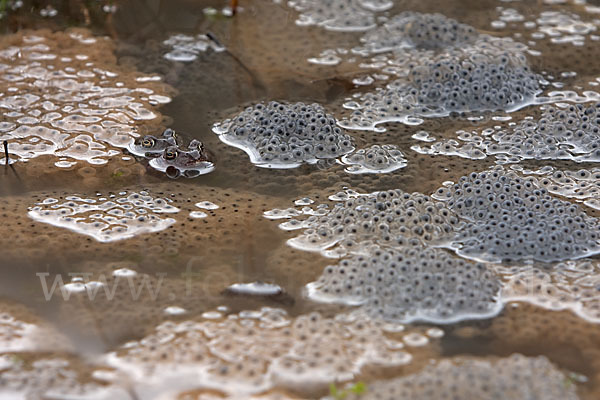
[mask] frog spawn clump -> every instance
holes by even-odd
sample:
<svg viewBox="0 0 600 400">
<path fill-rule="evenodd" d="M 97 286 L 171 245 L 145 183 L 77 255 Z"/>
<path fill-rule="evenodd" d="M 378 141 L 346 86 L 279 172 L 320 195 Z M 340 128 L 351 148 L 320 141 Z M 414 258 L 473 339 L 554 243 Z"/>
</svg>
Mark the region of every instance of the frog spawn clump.
<svg viewBox="0 0 600 400">
<path fill-rule="evenodd" d="M 0 303 L 0 398 L 7 399 L 76 398 L 110 398 L 122 398 L 124 391 L 89 378 L 92 368 L 69 355 L 74 351 L 71 341 L 67 337 L 60 333 L 48 322 L 39 318 L 34 312 L 19 304 L 4 301 Z"/>
<path fill-rule="evenodd" d="M 0 355 L 0 394 L 1 398 L 20 399 L 66 398 L 74 399 L 93 398 L 99 399 L 104 398 L 125 398 L 129 396 L 125 390 L 118 387 L 107 385 L 91 375 L 101 370 L 94 371 L 88 366 L 78 360 L 70 360 L 62 357 L 40 358 L 33 361 L 24 362 L 20 357 Z M 113 372 L 105 370 L 101 372 L 109 373 Z"/>
<path fill-rule="evenodd" d="M 343 260 L 336 266 L 328 266 L 319 280 L 307 285 L 308 297 L 316 301 L 340 303 L 359 307 L 372 317 L 403 323 L 418 320 L 439 323 L 449 323 L 471 318 L 485 318 L 496 314 L 502 308 L 498 298 L 499 283 L 483 264 L 475 264 L 458 259 L 443 250 L 425 248 L 432 245 L 444 245 L 456 235 L 456 230 L 465 224 L 441 203 L 419 193 L 409 194 L 396 190 L 363 195 L 350 191 L 339 193 L 329 198 L 337 202 L 332 209 L 320 205 L 315 210 L 305 206 L 301 212 L 295 209 L 277 210 L 265 213 L 266 218 L 287 218 L 311 215 L 303 221 L 293 219 L 280 225 L 284 230 L 305 229 L 302 235 L 287 241 L 290 245 L 305 250 L 320 251 L 324 256 L 337 257 L 352 256 Z"/>
<path fill-rule="evenodd" d="M 576 46 L 584 46 L 586 39 L 590 38 L 594 39 L 592 34 L 597 28 L 595 23 L 591 21 L 590 22 L 582 21 L 579 15 L 572 13 L 566 13 L 558 11 L 543 11 L 536 20 L 537 28 L 537 32 L 531 36 L 538 40 L 547 35 L 552 43 L 559 44 L 571 43 Z"/>
<path fill-rule="evenodd" d="M 429 145 L 414 144 L 410 149 L 420 154 L 434 155 L 455 156 L 473 160 L 479 160 L 487 158 L 487 154 L 483 150 L 481 145 L 483 138 L 477 134 L 461 130 L 457 132 L 457 139 L 452 139 L 436 141 L 437 139 L 428 140 L 433 143 Z M 495 131 L 498 127 L 493 128 L 488 128 L 483 131 L 483 135 L 489 135 Z"/>
<path fill-rule="evenodd" d="M 414 66 L 419 66 L 434 60 L 436 56 L 447 54 L 462 54 L 466 56 L 470 54 L 483 53 L 490 55 L 506 55 L 514 60 L 524 60 L 524 53 L 529 47 L 508 38 L 501 38 L 479 33 L 472 27 L 440 14 L 430 14 L 414 12 L 403 12 L 389 19 L 381 26 L 364 34 L 360 40 L 362 44 L 349 50 L 343 49 L 327 49 L 321 54 L 321 58 L 315 58 L 313 62 L 334 65 L 339 64 L 347 54 L 358 55 L 369 58 L 360 66 L 378 69 L 385 74 L 402 77 L 407 75 Z M 385 76 L 377 79 L 387 79 Z"/>
<path fill-rule="evenodd" d="M 600 251 L 596 219 L 587 216 L 577 206 L 550 196 L 534 178 L 523 179 L 515 173 L 497 169 L 463 177 L 456 185 L 449 184 L 438 190 L 432 198 L 416 193 L 408 194 L 398 190 L 361 195 L 350 190 L 329 197 L 337 203 L 331 208 L 321 205 L 315 209 L 304 206 L 300 212 L 294 208 L 264 213 L 267 218 L 292 218 L 309 215 L 306 219 L 292 219 L 279 225 L 285 230 L 304 229 L 302 234 L 287 241 L 291 246 L 304 250 L 317 251 L 326 256 L 337 258 L 351 256 L 336 266 L 329 266 L 320 279 L 307 286 L 309 296 L 315 300 L 359 306 L 371 315 L 399 321 L 425 320 L 441 323 L 494 315 L 500 310 L 499 281 L 484 265 L 461 262 L 455 270 L 468 274 L 467 279 L 458 283 L 443 281 L 431 287 L 430 297 L 413 291 L 417 281 L 421 282 L 421 270 L 417 270 L 414 279 L 409 272 L 397 275 L 395 271 L 402 267 L 402 261 L 393 258 L 400 254 L 406 264 L 417 264 L 423 258 L 433 261 L 431 265 L 453 265 L 453 258 L 442 250 L 427 249 L 428 245 L 448 248 L 467 258 L 491 262 L 520 262 L 534 260 L 548 262 L 579 258 Z M 402 287 L 406 289 L 390 292 L 388 287 Z M 441 302 L 440 294 L 452 297 Z M 431 280 L 433 272 L 423 272 Z M 444 276 L 452 276 L 447 270 Z"/>
<path fill-rule="evenodd" d="M 600 168 L 583 169 L 576 171 L 555 171 L 550 167 L 546 167 L 542 173 L 543 175 L 539 177 L 539 184 L 543 187 L 550 193 L 581 201 L 584 205 L 600 211 Z"/>
<path fill-rule="evenodd" d="M 249 155 L 251 162 L 260 167 L 271 168 L 294 168 L 300 166 L 303 162 L 313 164 L 320 160 L 334 159 L 354 150 L 352 138 L 336 126 L 336 120 L 325 111 L 321 105 L 298 103 L 289 104 L 273 102 L 266 104 L 260 103 L 252 107 L 247 108 L 235 117 L 214 125 L 213 130 L 224 143 L 241 149 Z"/>
<path fill-rule="evenodd" d="M 388 400 L 406 399 L 417 400 L 440 399 L 470 399 L 493 400 L 517 399 L 578 400 L 576 385 L 568 383 L 570 379 L 544 356 L 528 357 L 518 354 L 514 354 L 509 357 L 495 360 L 460 358 L 442 360 L 436 364 L 428 366 L 418 373 L 385 381 L 379 381 L 368 384 L 369 399 Z M 359 400 L 362 396 L 348 393 L 347 400 Z"/>
<path fill-rule="evenodd" d="M 416 148 L 419 152 L 427 154 L 457 155 L 467 158 L 474 158 L 478 159 L 493 156 L 497 158 L 500 163 L 515 163 L 525 159 L 548 160 L 566 160 L 578 162 L 600 162 L 600 114 L 598 110 L 599 104 L 586 104 L 564 105 L 555 107 L 547 106 L 539 120 L 526 119 L 505 129 L 487 129 L 482 132 L 459 132 L 457 140 L 453 139 L 436 143 L 430 147 Z"/>
<path fill-rule="evenodd" d="M 494 270 L 503 282 L 501 296 L 504 302 L 515 301 L 527 302 L 551 310 L 570 310 L 584 320 L 594 323 L 600 322 L 600 267 L 594 260 L 584 259 L 585 260 L 568 261 L 548 266 L 538 265 L 523 267 L 514 267 L 494 266 Z"/>
<path fill-rule="evenodd" d="M 487 318 L 500 312 L 501 304 L 498 300 L 499 282 L 495 275 L 483 264 L 475 264 L 458 258 L 438 249 L 409 248 L 393 250 L 377 250 L 368 255 L 358 255 L 342 261 L 336 266 L 328 266 L 317 281 L 307 285 L 308 295 L 313 300 L 361 306 L 369 315 L 389 321 L 408 323 L 415 321 L 425 321 L 435 323 L 450 323 L 466 319 Z"/>
<path fill-rule="evenodd" d="M 339 257 L 357 251 L 363 251 L 373 245 L 400 247 L 439 243 L 451 238 L 455 231 L 460 225 L 459 218 L 442 203 L 420 193 L 409 194 L 397 189 L 367 194 L 352 194 L 351 198 L 337 202 L 331 210 L 323 209 L 317 215 L 313 215 L 302 221 L 293 219 L 280 225 L 284 229 L 306 229 L 301 235 L 288 241 L 291 246 L 304 250 L 319 251 L 326 256 Z"/>
<path fill-rule="evenodd" d="M 387 21 L 380 27 L 364 34 L 360 40 L 363 45 L 353 49 L 353 53 L 365 55 L 364 56 L 388 52 L 396 52 L 395 56 L 419 54 L 428 58 L 435 54 L 441 54 L 462 48 L 468 53 L 474 53 L 477 48 L 484 53 L 522 58 L 518 55 L 527 50 L 527 46 L 509 39 L 479 33 L 475 28 L 440 14 L 433 14 L 413 12 L 408 11 L 398 14 Z"/>
<path fill-rule="evenodd" d="M 316 25 L 332 31 L 361 31 L 370 29 L 376 26 L 375 19 L 375 13 L 384 11 L 390 9 L 393 5 L 392 0 L 291 0 L 286 3 L 300 13 L 296 23 L 302 26 Z"/>
<path fill-rule="evenodd" d="M 425 59 L 411 64 L 409 76 L 391 82 L 385 87 L 364 94 L 358 93 L 343 105 L 353 113 L 341 120 L 339 125 L 348 129 L 382 130 L 376 126 L 385 122 L 401 122 L 407 124 L 420 124 L 423 117 L 431 117 L 446 116 L 453 112 L 473 112 L 503 110 L 512 111 L 529 104 L 541 90 L 539 82 L 541 78 L 532 72 L 524 62 L 513 63 L 510 57 L 500 54 L 489 54 L 483 53 L 465 54 L 463 50 L 444 53 L 429 60 Z"/>
<path fill-rule="evenodd" d="M 43 336 L 37 337 L 39 329 L 37 325 L 18 320 L 8 312 L 0 312 L 0 352 L 21 351 L 35 349 L 36 338 L 38 340 Z"/>
<path fill-rule="evenodd" d="M 167 382 L 172 385 L 172 377 L 180 386 L 200 387 L 205 386 L 245 398 L 250 394 L 265 391 L 275 386 L 305 391 L 315 387 L 326 388 L 330 382 L 354 379 L 363 368 L 399 367 L 410 363 L 414 356 L 427 351 L 427 346 L 419 348 L 404 348 L 404 337 L 418 335 L 426 345 L 430 340 L 417 331 L 404 332 L 402 326 L 396 325 L 388 331 L 384 325 L 374 322 L 365 316 L 351 315 L 339 315 L 335 318 L 327 318 L 316 312 L 290 319 L 283 310 L 264 308 L 258 311 L 248 311 L 224 317 L 219 313 L 205 314 L 207 319 L 178 323 L 166 322 L 158 326 L 154 332 L 139 341 L 131 342 L 106 357 L 107 364 L 131 375 L 141 385 L 161 384 Z"/>
<path fill-rule="evenodd" d="M 4 111 L 4 121 L 0 123 L 0 141 L 8 140 L 11 156 L 23 161 L 45 155 L 53 155 L 59 159 L 54 164 L 59 167 L 68 167 L 79 161 L 97 165 L 106 163 L 108 158 L 122 154 L 117 148 L 125 148 L 137 137 L 139 128 L 143 125 L 152 125 L 160 123 L 160 119 L 153 107 L 171 100 L 164 94 L 166 87 L 158 77 L 151 77 L 125 71 L 117 66 L 112 55 L 112 45 L 108 38 L 93 38 L 88 31 L 75 30 L 67 32 L 41 32 L 28 35 L 17 34 L 4 37 L 0 52 L 0 59 L 5 67 L 0 74 L 0 91 L 11 94 L 0 98 L 0 106 Z"/>
<path fill-rule="evenodd" d="M 415 48 L 423 50 L 432 49 L 440 49 L 474 43 L 480 35 L 473 27 L 463 24 L 439 14 L 424 14 L 413 12 L 404 12 L 395 16 L 380 27 L 365 34 L 360 40 L 364 45 L 360 52 L 379 53 L 406 48 Z"/>
<path fill-rule="evenodd" d="M 352 174 L 369 173 L 389 173 L 405 167 L 407 163 L 403 153 L 394 145 L 373 145 L 367 148 L 357 150 L 356 152 L 345 155 L 341 158 L 341 163 L 348 166 L 345 171 Z"/>
<path fill-rule="evenodd" d="M 449 184 L 439 189 L 432 197 L 445 202 L 446 207 L 470 223 L 458 232 L 450 247 L 455 248 L 459 255 L 473 259 L 494 262 L 512 262 L 528 260 L 551 262 L 584 257 L 600 252 L 597 219 L 588 216 L 576 205 L 550 196 L 535 178 L 522 178 L 513 172 L 506 172 L 501 167 L 492 170 L 461 177 L 457 184 Z"/>
<path fill-rule="evenodd" d="M 494 155 L 506 155 L 506 159 L 512 161 L 526 159 L 563 159 L 581 162 L 595 162 L 600 161 L 600 113 L 598 113 L 598 104 L 588 105 L 578 104 L 568 106 L 564 109 L 548 107 L 538 121 L 524 121 L 514 129 L 496 133 L 492 137 L 496 143 L 491 143 L 485 147 L 486 153 Z"/>
<path fill-rule="evenodd" d="M 19 304 L 15 304 L 11 302 L 0 301 L 0 353 L 14 353 L 44 351 L 72 351 L 71 345 L 68 339 L 57 331 L 49 324 L 38 317 L 30 310 Z"/>
<path fill-rule="evenodd" d="M 380 28 L 365 35 L 362 39 L 363 46 L 353 49 L 353 53 L 365 56 L 377 55 L 361 65 L 375 70 L 373 76 L 384 74 L 399 77 L 384 87 L 363 94 L 357 93 L 343 105 L 353 113 L 340 121 L 341 126 L 352 129 L 378 130 L 377 125 L 385 122 L 422 123 L 422 117 L 445 116 L 453 112 L 470 112 L 504 110 L 511 111 L 529 104 L 541 90 L 540 85 L 544 80 L 530 70 L 525 53 L 528 47 L 510 40 L 477 33 L 473 28 L 438 14 L 423 14 L 410 12 L 401 14 L 393 18 Z"/>
<path fill-rule="evenodd" d="M 57 199 L 48 198 L 30 208 L 29 217 L 37 221 L 69 229 L 78 233 L 88 235 L 101 242 L 110 242 L 130 238 L 140 234 L 161 231 L 176 223 L 175 219 L 161 216 L 162 214 L 177 213 L 179 209 L 169 204 L 168 199 L 155 199 L 146 192 L 136 193 L 120 192 L 119 196 L 112 194 L 103 198 L 99 193 L 97 198 L 82 198 L 76 195 L 66 197 L 67 202 L 59 203 Z"/>
</svg>

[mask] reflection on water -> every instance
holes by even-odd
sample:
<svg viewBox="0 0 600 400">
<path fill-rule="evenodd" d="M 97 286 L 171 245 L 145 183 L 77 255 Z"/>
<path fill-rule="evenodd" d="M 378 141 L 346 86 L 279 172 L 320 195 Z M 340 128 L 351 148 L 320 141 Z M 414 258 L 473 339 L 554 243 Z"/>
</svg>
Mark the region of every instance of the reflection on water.
<svg viewBox="0 0 600 400">
<path fill-rule="evenodd" d="M 7 140 L 11 166 L 0 165 L 0 396 L 40 398 L 252 398 L 260 399 L 397 397 L 436 398 L 448 393 L 469 398 L 518 398 L 534 394 L 543 399 L 596 399 L 600 373 L 598 247 L 597 221 L 598 81 L 598 6 L 584 1 L 366 1 L 241 1 L 233 18 L 225 0 L 138 0 L 49 2 L 1 2 L 0 73 L 0 141 Z M 202 163 L 210 163 L 210 174 L 197 174 Z"/>
</svg>

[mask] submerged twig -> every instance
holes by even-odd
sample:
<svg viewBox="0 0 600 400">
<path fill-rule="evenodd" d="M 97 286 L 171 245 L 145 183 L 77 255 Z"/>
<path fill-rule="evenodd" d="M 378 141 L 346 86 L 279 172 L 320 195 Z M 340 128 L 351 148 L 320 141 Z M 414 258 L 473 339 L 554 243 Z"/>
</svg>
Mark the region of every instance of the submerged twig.
<svg viewBox="0 0 600 400">
<path fill-rule="evenodd" d="M 216 37 L 215 35 L 210 32 L 207 32 L 206 35 L 208 39 L 212 41 L 219 47 L 221 47 L 225 49 L 225 51 L 228 51 L 220 42 Z"/>
<path fill-rule="evenodd" d="M 106 28 L 113 40 L 118 40 L 118 35 L 115 29 L 113 22 L 113 14 L 114 13 L 110 12 L 106 14 L 105 25 Z"/>
<path fill-rule="evenodd" d="M 7 140 L 4 140 L 3 143 L 5 154 L 5 165 L 8 166 L 9 164 L 10 158 L 9 160 L 8 142 Z"/>
<path fill-rule="evenodd" d="M 83 2 L 81 2 L 80 5 L 81 12 L 83 15 L 84 19 L 84 23 L 86 26 L 90 26 L 92 22 L 89 9 L 88 9 L 87 5 Z"/>
<path fill-rule="evenodd" d="M 255 86 L 259 88 L 264 90 L 265 86 L 263 84 L 253 72 L 234 54 L 226 47 L 222 45 L 215 35 L 210 32 L 207 32 L 206 35 L 208 39 L 212 41 L 218 46 L 223 48 L 226 53 L 236 61 L 236 62 L 250 77 Z"/>
</svg>

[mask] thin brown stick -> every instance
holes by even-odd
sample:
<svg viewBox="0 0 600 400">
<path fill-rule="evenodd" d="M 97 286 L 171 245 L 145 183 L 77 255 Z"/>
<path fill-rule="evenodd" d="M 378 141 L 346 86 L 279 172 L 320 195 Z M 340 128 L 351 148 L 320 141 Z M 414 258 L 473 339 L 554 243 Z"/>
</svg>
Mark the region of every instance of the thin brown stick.
<svg viewBox="0 0 600 400">
<path fill-rule="evenodd" d="M 113 22 L 113 17 L 112 12 L 106 14 L 105 26 L 108 32 L 114 41 L 118 39 L 118 35 L 115 29 Z"/>
<path fill-rule="evenodd" d="M 237 10 L 238 4 L 238 0 L 231 0 L 230 4 L 232 15 L 233 16 L 235 15 Z"/>
<path fill-rule="evenodd" d="M 265 87 L 264 85 L 256 75 L 234 54 L 226 47 L 222 45 L 215 35 L 210 32 L 206 32 L 206 36 L 218 46 L 223 47 L 228 55 L 233 58 L 236 63 L 247 73 L 255 86 L 263 90 Z"/>
<path fill-rule="evenodd" d="M 91 19 L 90 12 L 86 4 L 82 1 L 81 3 L 80 1 L 80 6 L 81 12 L 84 18 L 84 23 L 86 26 L 90 26 L 92 22 Z"/>
</svg>

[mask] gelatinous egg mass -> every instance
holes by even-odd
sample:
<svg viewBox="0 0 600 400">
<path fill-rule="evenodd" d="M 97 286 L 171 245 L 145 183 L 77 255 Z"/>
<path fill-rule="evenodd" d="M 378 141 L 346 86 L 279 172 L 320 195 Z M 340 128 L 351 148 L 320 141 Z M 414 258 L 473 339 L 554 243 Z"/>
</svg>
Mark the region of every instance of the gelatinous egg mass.
<svg viewBox="0 0 600 400">
<path fill-rule="evenodd" d="M 118 196 L 113 194 L 106 197 L 88 198 L 82 198 L 76 195 L 67 197 L 67 202 L 61 203 L 51 198 L 46 199 L 30 208 L 29 215 L 34 220 L 69 229 L 82 234 L 88 235 L 101 242 L 109 242 L 131 238 L 140 234 L 161 231 L 175 223 L 174 219 L 162 214 L 178 213 L 179 209 L 171 205 L 164 199 L 155 199 L 145 192 L 135 193 L 122 192 Z"/>
<path fill-rule="evenodd" d="M 3 67 L 0 73 L 0 89 L 5 95 L 0 98 L 0 107 L 3 111 L 3 120 L 0 124 L 0 141 L 8 140 L 11 158 L 15 157 L 23 161 L 44 155 L 53 155 L 62 159 L 54 165 L 66 168 L 78 160 L 97 165 L 106 163 L 109 158 L 121 154 L 120 148 L 125 148 L 137 137 L 140 125 L 158 125 L 162 121 L 154 106 L 169 102 L 171 89 L 159 81 L 149 79 L 141 74 L 121 69 L 114 60 L 111 41 L 105 37 L 94 37 L 86 31 L 74 30 L 69 32 L 17 34 L 3 37 L 0 58 Z"/>
<path fill-rule="evenodd" d="M 213 130 L 224 143 L 241 149 L 247 153 L 252 163 L 260 167 L 269 168 L 295 168 L 304 163 L 313 164 L 320 160 L 334 159 L 354 150 L 352 138 L 336 125 L 336 120 L 318 104 L 295 103 L 291 104 L 275 102 L 265 104 L 261 103 L 247 108 L 235 117 L 215 124 Z"/>
</svg>

